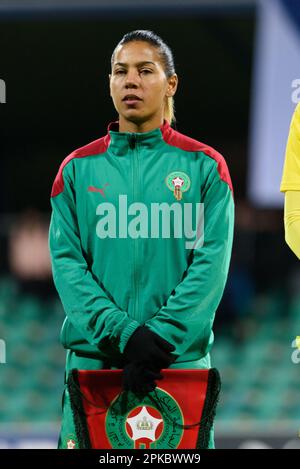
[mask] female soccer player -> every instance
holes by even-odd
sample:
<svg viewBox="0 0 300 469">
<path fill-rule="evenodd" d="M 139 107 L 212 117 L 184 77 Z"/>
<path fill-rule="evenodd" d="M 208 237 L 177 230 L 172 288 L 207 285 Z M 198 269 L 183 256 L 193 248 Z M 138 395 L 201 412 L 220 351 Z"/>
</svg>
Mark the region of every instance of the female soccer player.
<svg viewBox="0 0 300 469">
<path fill-rule="evenodd" d="M 287 244 L 300 260 L 300 103 L 298 103 L 292 118 L 286 150 L 285 161 L 280 190 L 285 193 L 284 217 L 285 233 L 285 237 Z"/>
<path fill-rule="evenodd" d="M 67 350 L 66 377 L 72 368 L 87 370 L 123 368 L 123 390 L 146 392 L 154 390 L 162 368 L 179 368 L 206 369 L 211 367 L 209 352 L 214 340 L 212 329 L 215 312 L 221 299 L 227 278 L 232 246 L 234 215 L 234 206 L 231 180 L 225 160 L 216 150 L 173 129 L 171 125 L 174 118 L 173 98 L 176 92 L 178 81 L 170 48 L 152 31 L 138 30 L 126 34 L 113 51 L 109 78 L 110 94 L 119 119 L 108 124 L 106 135 L 74 151 L 62 162 L 53 184 L 51 196 L 52 213 L 49 235 L 49 242 L 54 282 L 66 313 L 60 340 Z M 68 393 L 66 389 L 63 400 L 63 416 L 59 448 L 76 447 Z M 212 429 L 209 448 L 215 447 Z"/>
</svg>

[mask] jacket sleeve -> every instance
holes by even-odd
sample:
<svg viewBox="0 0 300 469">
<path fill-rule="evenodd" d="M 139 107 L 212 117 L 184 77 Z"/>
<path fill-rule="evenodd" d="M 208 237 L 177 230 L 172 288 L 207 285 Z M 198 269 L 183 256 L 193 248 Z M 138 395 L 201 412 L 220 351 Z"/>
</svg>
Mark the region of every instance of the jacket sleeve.
<svg viewBox="0 0 300 469">
<path fill-rule="evenodd" d="M 293 190 L 289 190 L 285 192 L 284 216 L 285 236 L 285 240 L 288 245 L 295 255 L 300 259 L 300 191 Z"/>
<path fill-rule="evenodd" d="M 156 314 L 145 323 L 150 329 L 164 338 L 176 347 L 174 354 L 180 356 L 187 350 L 192 343 L 198 340 L 201 345 L 201 337 L 207 337 L 207 331 L 212 329 L 215 312 L 222 297 L 229 269 L 233 237 L 234 215 L 234 205 L 232 192 L 228 184 L 221 179 L 215 164 L 203 192 L 204 228 L 204 239 L 201 246 L 193 248 L 192 259 L 181 281 L 169 297 L 166 303 Z"/>
<path fill-rule="evenodd" d="M 109 298 L 99 282 L 95 280 L 87 264 L 81 245 L 76 211 L 74 189 L 68 170 L 68 164 L 63 169 L 63 186 L 57 195 L 51 195 L 51 201 L 52 211 L 49 230 L 49 249 L 52 266 L 53 280 L 68 318 L 73 325 L 90 344 L 98 346 L 102 344 L 116 346 L 122 353 L 129 337 L 140 324 L 128 316 L 127 312 L 122 310 Z"/>
<path fill-rule="evenodd" d="M 289 131 L 285 154 L 285 158 L 281 183 L 280 188 L 280 192 L 285 192 L 288 190 L 293 190 L 300 191 L 300 104 L 299 102 L 293 114 L 292 118 Z"/>
</svg>

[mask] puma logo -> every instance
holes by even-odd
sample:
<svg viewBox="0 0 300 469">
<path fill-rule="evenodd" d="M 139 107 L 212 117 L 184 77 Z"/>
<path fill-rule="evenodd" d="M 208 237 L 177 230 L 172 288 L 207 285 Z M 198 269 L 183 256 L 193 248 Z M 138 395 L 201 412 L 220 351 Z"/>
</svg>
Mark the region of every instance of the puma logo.
<svg viewBox="0 0 300 469">
<path fill-rule="evenodd" d="M 89 186 L 88 189 L 88 191 L 95 192 L 99 192 L 101 193 L 103 197 L 105 197 L 104 192 L 104 187 L 109 185 L 107 182 L 103 188 L 98 188 L 93 186 Z"/>
</svg>

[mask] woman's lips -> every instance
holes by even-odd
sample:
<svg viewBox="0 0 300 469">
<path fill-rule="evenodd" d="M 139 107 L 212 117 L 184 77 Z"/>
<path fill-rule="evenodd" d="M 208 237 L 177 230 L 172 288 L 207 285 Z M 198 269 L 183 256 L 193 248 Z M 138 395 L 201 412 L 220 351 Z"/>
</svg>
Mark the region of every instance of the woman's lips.
<svg viewBox="0 0 300 469">
<path fill-rule="evenodd" d="M 136 104 L 142 100 L 131 98 L 127 98 L 129 99 L 124 100 L 125 103 L 129 105 L 133 105 Z"/>
</svg>

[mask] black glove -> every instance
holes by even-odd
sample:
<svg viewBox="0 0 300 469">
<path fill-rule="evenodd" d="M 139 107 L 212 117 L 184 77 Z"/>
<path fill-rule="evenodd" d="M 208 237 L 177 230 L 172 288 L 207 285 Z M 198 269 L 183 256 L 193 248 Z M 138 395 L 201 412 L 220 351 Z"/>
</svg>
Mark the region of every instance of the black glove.
<svg viewBox="0 0 300 469">
<path fill-rule="evenodd" d="M 168 368 L 176 358 L 171 352 L 175 351 L 175 347 L 145 326 L 139 326 L 134 332 L 127 342 L 123 355 L 126 363 L 138 362 L 143 364 L 147 368 L 153 371 L 159 371 L 164 368 Z"/>
<path fill-rule="evenodd" d="M 154 380 L 159 380 L 163 378 L 163 377 L 160 373 L 152 371 L 148 369 L 141 363 L 132 363 L 134 362 L 126 364 L 123 370 L 123 374 L 122 387 L 124 391 L 131 391 L 135 393 L 147 393 L 153 391 L 157 385 Z"/>
</svg>

